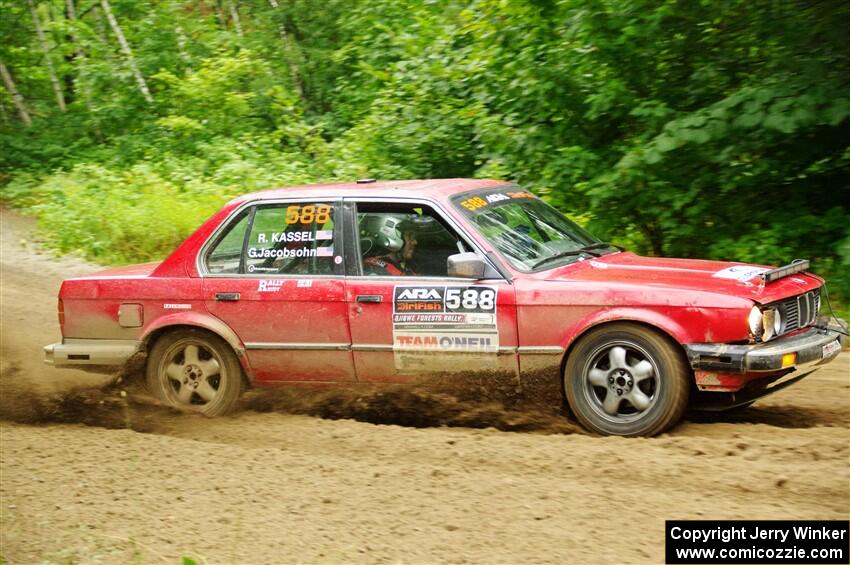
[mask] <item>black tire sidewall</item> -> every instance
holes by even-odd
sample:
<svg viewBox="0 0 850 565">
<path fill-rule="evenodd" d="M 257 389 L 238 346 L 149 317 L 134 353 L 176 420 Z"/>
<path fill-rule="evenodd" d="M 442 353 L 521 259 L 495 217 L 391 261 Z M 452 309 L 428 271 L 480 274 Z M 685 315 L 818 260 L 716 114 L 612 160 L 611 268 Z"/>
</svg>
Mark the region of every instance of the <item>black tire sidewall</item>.
<svg viewBox="0 0 850 565">
<path fill-rule="evenodd" d="M 193 407 L 176 402 L 164 388 L 169 385 L 164 370 L 164 366 L 173 351 L 191 344 L 195 344 L 210 350 L 218 359 L 223 370 L 220 379 L 218 393 L 213 400 L 202 406 L 198 406 L 196 411 L 209 416 L 223 415 L 233 410 L 242 393 L 242 368 L 231 347 L 219 336 L 203 330 L 186 329 L 169 332 L 159 337 L 150 350 L 146 368 L 146 382 L 149 392 L 162 401 L 181 409 L 193 410 Z"/>
<path fill-rule="evenodd" d="M 689 390 L 688 372 L 680 354 L 666 337 L 651 329 L 631 324 L 613 324 L 592 330 L 578 341 L 572 350 L 565 366 L 564 377 L 564 386 L 570 407 L 581 424 L 591 431 L 604 435 L 649 436 L 663 432 L 680 420 L 686 407 Z M 599 415 L 586 397 L 585 392 L 584 372 L 590 355 L 599 348 L 615 342 L 635 343 L 650 355 L 658 370 L 658 377 L 655 400 L 644 416 L 630 422 L 612 422 Z"/>
</svg>

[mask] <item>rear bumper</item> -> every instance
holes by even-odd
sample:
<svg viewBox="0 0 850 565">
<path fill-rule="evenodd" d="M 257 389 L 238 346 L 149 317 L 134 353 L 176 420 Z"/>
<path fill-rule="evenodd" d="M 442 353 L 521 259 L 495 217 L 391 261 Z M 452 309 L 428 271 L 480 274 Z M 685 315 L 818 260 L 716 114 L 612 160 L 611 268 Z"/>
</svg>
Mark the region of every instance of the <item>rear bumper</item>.
<svg viewBox="0 0 850 565">
<path fill-rule="evenodd" d="M 832 329 L 825 330 L 812 328 L 792 336 L 782 337 L 767 343 L 748 345 L 710 344 L 686 344 L 685 348 L 692 368 L 700 370 L 737 373 L 752 372 L 768 372 L 791 368 L 803 368 L 828 363 L 835 359 L 846 342 L 846 337 Z M 792 353 L 796 354 L 796 361 L 792 364 L 783 366 L 783 356 Z"/>
<path fill-rule="evenodd" d="M 44 346 L 45 363 L 60 367 L 75 367 L 86 369 L 90 366 L 121 366 L 134 354 L 141 348 L 142 341 L 128 340 L 82 339 L 64 339 L 59 343 Z"/>
</svg>

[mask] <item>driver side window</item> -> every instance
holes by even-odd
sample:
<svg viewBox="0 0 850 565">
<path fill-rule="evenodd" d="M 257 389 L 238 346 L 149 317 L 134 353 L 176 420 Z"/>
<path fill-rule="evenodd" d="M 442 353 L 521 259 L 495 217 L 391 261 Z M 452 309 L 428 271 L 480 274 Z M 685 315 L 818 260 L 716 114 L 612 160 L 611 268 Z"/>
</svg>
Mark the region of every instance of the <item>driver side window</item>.
<svg viewBox="0 0 850 565">
<path fill-rule="evenodd" d="M 357 207 L 357 223 L 361 273 L 368 276 L 414 276 L 447 277 L 447 260 L 450 255 L 469 250 L 453 229 L 430 207 L 418 204 L 359 203 Z"/>
</svg>

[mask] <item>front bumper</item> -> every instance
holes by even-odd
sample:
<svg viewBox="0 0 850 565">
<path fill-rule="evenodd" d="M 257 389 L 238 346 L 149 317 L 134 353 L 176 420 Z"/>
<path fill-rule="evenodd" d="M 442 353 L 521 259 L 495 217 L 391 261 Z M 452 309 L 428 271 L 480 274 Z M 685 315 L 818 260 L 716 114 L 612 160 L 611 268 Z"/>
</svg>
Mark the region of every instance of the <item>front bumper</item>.
<svg viewBox="0 0 850 565">
<path fill-rule="evenodd" d="M 141 348 L 142 342 L 133 340 L 81 339 L 64 339 L 59 343 L 44 346 L 45 363 L 60 367 L 73 367 L 86 370 L 96 367 L 113 367 L 122 365 Z"/>
<path fill-rule="evenodd" d="M 698 370 L 739 373 L 750 372 L 768 372 L 791 368 L 802 368 L 827 363 L 835 359 L 846 342 L 846 337 L 834 329 L 819 329 L 814 327 L 791 336 L 781 337 L 767 343 L 747 345 L 717 344 L 686 344 L 685 349 L 692 368 Z M 792 364 L 783 366 L 783 355 L 796 353 L 796 361 Z"/>
</svg>

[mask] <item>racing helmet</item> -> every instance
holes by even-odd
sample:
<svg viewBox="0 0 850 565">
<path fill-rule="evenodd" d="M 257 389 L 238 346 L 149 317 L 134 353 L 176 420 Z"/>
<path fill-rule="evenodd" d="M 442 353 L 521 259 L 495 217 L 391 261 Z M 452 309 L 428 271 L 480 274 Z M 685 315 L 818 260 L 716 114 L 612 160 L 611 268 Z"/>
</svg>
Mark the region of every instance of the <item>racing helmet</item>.
<svg viewBox="0 0 850 565">
<path fill-rule="evenodd" d="M 401 250 L 404 245 L 404 239 L 403 234 L 411 232 L 417 234 L 425 230 L 434 223 L 433 219 L 415 214 L 389 213 L 376 213 L 365 216 L 361 225 L 361 235 L 370 239 L 373 246 L 377 246 L 392 252 Z"/>
<path fill-rule="evenodd" d="M 365 217 L 361 229 L 363 235 L 369 238 L 374 246 L 378 246 L 392 252 L 400 250 L 403 246 L 404 242 L 401 228 L 407 217 L 405 214 L 393 214 L 382 213 L 378 214 L 370 214 Z"/>
</svg>

